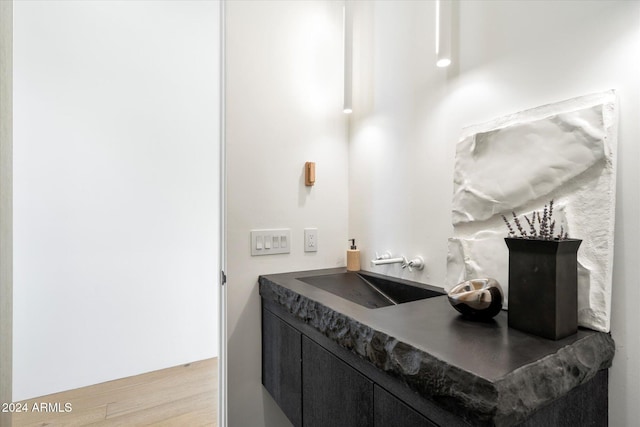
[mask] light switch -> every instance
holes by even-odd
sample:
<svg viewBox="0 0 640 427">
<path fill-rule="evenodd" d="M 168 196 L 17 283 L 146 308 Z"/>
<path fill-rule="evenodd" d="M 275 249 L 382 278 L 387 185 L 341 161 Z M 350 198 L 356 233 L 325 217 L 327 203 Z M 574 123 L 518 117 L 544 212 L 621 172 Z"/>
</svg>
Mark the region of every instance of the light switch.
<svg viewBox="0 0 640 427">
<path fill-rule="evenodd" d="M 268 255 L 290 253 L 289 245 L 290 237 L 290 229 L 264 229 L 262 230 L 251 230 L 250 234 L 251 240 L 251 256 Z"/>
</svg>

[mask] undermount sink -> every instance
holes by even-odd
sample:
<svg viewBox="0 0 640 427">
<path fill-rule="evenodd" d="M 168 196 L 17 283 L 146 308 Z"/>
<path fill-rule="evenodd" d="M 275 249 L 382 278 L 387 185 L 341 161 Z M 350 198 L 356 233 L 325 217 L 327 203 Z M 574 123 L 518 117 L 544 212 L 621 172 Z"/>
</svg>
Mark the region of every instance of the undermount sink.
<svg viewBox="0 0 640 427">
<path fill-rule="evenodd" d="M 301 281 L 368 308 L 379 308 L 444 295 L 444 293 L 404 283 L 356 272 L 346 272 L 334 274 L 297 278 Z"/>
</svg>

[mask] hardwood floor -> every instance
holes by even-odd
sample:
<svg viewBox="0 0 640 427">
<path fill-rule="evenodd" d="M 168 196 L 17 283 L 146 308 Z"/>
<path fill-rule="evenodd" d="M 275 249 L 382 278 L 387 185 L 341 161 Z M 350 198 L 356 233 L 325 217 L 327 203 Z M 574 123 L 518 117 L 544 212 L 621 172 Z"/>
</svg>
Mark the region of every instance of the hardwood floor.
<svg viewBox="0 0 640 427">
<path fill-rule="evenodd" d="M 217 426 L 218 360 L 214 358 L 131 377 L 41 397 L 22 402 L 28 406 L 28 412 L 13 414 L 13 427 L 58 426 L 154 426 L 178 427 Z M 72 410 L 65 413 L 65 404 L 70 404 Z M 34 404 L 38 409 L 42 403 L 44 411 L 34 411 Z"/>
</svg>

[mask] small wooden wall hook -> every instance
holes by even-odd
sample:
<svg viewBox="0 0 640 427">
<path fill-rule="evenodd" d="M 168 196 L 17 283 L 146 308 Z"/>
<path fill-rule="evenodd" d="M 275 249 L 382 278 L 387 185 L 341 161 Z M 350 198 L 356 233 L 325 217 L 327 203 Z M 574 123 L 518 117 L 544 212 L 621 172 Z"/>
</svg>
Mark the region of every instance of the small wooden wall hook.
<svg viewBox="0 0 640 427">
<path fill-rule="evenodd" d="M 305 165 L 305 185 L 308 186 L 313 186 L 315 183 L 316 176 L 315 172 L 316 168 L 315 162 L 306 162 Z"/>
</svg>

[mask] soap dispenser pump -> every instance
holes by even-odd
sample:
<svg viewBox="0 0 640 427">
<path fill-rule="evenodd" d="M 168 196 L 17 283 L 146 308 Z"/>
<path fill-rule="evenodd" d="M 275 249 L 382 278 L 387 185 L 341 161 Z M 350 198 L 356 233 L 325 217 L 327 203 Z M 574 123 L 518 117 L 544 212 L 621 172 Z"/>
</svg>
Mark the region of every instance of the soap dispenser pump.
<svg viewBox="0 0 640 427">
<path fill-rule="evenodd" d="M 360 252 L 357 248 L 355 243 L 355 239 L 348 239 L 351 243 L 350 249 L 347 252 L 347 271 L 360 271 Z"/>
</svg>

